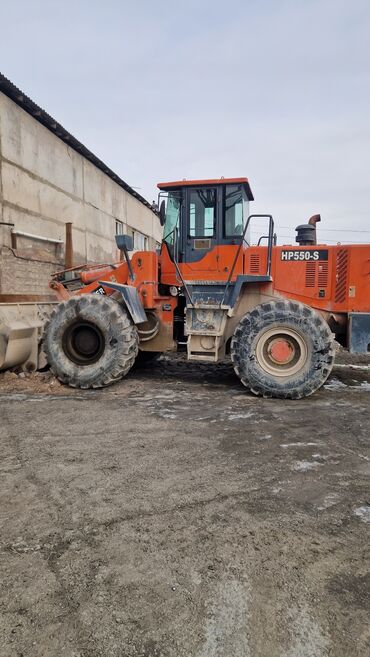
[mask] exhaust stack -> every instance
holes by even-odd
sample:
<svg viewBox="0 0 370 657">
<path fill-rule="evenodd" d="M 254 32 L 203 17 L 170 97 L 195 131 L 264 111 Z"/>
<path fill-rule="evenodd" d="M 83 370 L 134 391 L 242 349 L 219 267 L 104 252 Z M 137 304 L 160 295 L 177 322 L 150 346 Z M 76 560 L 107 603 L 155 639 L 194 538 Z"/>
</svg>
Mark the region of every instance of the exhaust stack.
<svg viewBox="0 0 370 657">
<path fill-rule="evenodd" d="M 317 244 L 317 239 L 316 224 L 321 221 L 320 213 L 312 216 L 309 220 L 307 224 L 297 226 L 296 231 L 297 231 L 296 242 L 301 246 L 309 245 L 313 245 Z"/>
</svg>

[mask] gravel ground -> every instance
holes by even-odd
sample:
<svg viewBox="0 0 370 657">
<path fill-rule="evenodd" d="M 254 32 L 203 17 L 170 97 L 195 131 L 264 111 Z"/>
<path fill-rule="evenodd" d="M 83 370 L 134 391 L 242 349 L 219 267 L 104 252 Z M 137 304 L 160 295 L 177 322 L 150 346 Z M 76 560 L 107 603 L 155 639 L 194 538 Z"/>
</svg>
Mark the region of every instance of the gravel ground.
<svg viewBox="0 0 370 657">
<path fill-rule="evenodd" d="M 245 393 L 228 363 L 218 366 L 195 365 L 178 358 L 161 360 L 153 366 L 134 371 L 125 381 L 103 391 L 74 391 L 61 386 L 49 373 L 20 377 L 9 373 L 0 376 L 1 418 L 1 448 L 0 657 L 325 657 L 368 657 L 370 653 L 370 483 L 370 359 L 339 354 L 338 363 L 325 387 L 309 399 L 298 401 L 262 400 Z"/>
</svg>

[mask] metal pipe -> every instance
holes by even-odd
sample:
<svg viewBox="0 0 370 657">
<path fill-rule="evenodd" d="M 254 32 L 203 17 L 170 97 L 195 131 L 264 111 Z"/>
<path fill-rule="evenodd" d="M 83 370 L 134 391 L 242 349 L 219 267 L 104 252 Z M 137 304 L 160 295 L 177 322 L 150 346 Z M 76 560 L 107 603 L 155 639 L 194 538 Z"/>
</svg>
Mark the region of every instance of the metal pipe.
<svg viewBox="0 0 370 657">
<path fill-rule="evenodd" d="M 69 269 L 73 268 L 73 252 L 72 229 L 72 222 L 66 222 L 65 229 L 65 269 Z"/>
<path fill-rule="evenodd" d="M 40 236 L 17 230 L 13 230 L 12 229 L 11 234 L 17 236 L 25 237 L 39 241 L 42 241 L 57 244 L 63 244 L 64 242 L 63 240 L 51 238 Z"/>
<path fill-rule="evenodd" d="M 268 276 L 271 276 L 272 253 L 273 242 L 274 230 L 274 223 L 273 219 L 271 215 L 267 215 L 265 216 L 269 216 L 269 232 L 268 249 L 268 253 L 267 272 L 266 272 Z"/>
<path fill-rule="evenodd" d="M 319 214 L 317 214 L 310 217 L 308 224 L 314 226 L 315 231 L 314 232 L 314 240 L 315 238 L 314 244 L 317 244 L 317 228 L 316 224 L 321 221 L 321 215 Z"/>
</svg>

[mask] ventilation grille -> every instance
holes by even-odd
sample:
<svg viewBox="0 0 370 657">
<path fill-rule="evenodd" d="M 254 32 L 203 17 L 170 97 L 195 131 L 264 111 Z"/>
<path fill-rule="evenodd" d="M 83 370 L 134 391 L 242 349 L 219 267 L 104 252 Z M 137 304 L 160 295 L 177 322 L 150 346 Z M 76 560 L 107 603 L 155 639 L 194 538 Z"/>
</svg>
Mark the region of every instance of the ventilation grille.
<svg viewBox="0 0 370 657">
<path fill-rule="evenodd" d="M 328 281 L 328 262 L 323 262 L 319 264 L 318 281 L 318 286 L 319 288 L 323 288 L 327 287 Z"/>
<path fill-rule="evenodd" d="M 306 287 L 315 287 L 316 275 L 316 263 L 314 262 L 307 262 L 306 265 Z"/>
<path fill-rule="evenodd" d="M 336 267 L 336 279 L 335 298 L 335 302 L 340 303 L 345 301 L 346 297 L 347 282 L 348 268 L 348 249 L 343 249 L 338 251 Z"/>
<path fill-rule="evenodd" d="M 258 274 L 260 271 L 260 256 L 257 254 L 251 254 L 250 257 L 250 272 L 253 274 Z"/>
</svg>

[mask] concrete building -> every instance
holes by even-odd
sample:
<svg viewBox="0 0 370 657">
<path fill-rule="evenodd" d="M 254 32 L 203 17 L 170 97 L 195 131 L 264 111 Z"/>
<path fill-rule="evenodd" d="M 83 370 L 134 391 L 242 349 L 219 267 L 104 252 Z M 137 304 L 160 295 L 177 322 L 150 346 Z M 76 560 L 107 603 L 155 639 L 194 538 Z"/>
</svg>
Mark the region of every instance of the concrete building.
<svg viewBox="0 0 370 657">
<path fill-rule="evenodd" d="M 48 283 L 51 272 L 64 267 L 66 223 L 72 223 L 73 264 L 111 262 L 120 259 L 114 240 L 115 233 L 127 233 L 133 235 L 135 249 L 154 249 L 161 239 L 162 231 L 157 215 L 152 211 L 150 204 L 43 110 L 0 74 L 0 295 L 28 294 L 43 295 L 50 293 Z"/>
</svg>

